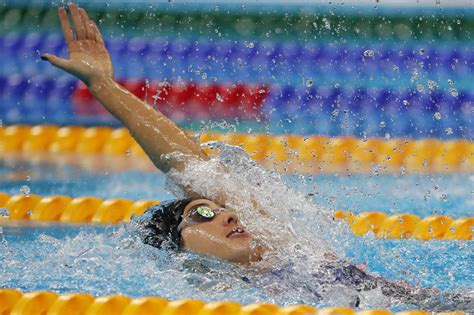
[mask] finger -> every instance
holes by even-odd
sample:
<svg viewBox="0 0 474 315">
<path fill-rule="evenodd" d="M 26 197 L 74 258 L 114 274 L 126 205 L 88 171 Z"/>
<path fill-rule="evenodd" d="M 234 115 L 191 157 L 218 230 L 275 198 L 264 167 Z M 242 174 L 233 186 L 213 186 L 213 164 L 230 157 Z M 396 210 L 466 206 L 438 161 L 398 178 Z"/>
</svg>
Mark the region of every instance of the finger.
<svg viewBox="0 0 474 315">
<path fill-rule="evenodd" d="M 101 33 L 97 26 L 95 22 L 91 20 L 92 27 L 94 31 L 95 37 L 96 42 L 97 42 L 105 46 L 105 44 L 102 37 Z"/>
<path fill-rule="evenodd" d="M 86 33 L 84 25 L 78 8 L 74 3 L 69 3 L 69 7 L 71 11 L 71 15 L 73 20 L 76 31 L 77 38 L 78 40 L 82 40 L 86 39 Z"/>
<path fill-rule="evenodd" d="M 49 61 L 52 64 L 57 67 L 67 71 L 70 67 L 70 61 L 66 59 L 60 58 L 54 55 L 49 54 L 45 54 L 41 56 L 41 59 Z"/>
<path fill-rule="evenodd" d="M 74 40 L 74 36 L 65 8 L 59 8 L 58 10 L 58 14 L 60 21 L 61 26 L 65 39 L 67 45 L 69 46 L 70 43 Z"/>
<path fill-rule="evenodd" d="M 81 14 L 81 19 L 85 28 L 85 33 L 86 39 L 91 40 L 95 40 L 95 35 L 93 29 L 91 28 L 91 24 L 86 12 L 83 8 L 79 8 L 80 16 Z"/>
</svg>

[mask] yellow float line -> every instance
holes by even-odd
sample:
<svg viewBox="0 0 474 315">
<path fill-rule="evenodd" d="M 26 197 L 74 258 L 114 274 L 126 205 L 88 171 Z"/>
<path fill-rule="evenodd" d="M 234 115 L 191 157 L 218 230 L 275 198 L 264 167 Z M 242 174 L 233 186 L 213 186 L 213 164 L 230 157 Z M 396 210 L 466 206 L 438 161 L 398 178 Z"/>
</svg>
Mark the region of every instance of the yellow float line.
<svg viewBox="0 0 474 315">
<path fill-rule="evenodd" d="M 125 315 L 176 315 L 180 314 L 185 315 L 305 315 L 315 314 L 322 315 L 429 315 L 434 313 L 425 311 L 405 311 L 394 313 L 387 310 L 374 310 L 356 311 L 346 307 L 336 307 L 317 310 L 316 308 L 306 305 L 295 305 L 282 307 L 272 304 L 261 303 L 257 304 L 242 305 L 236 302 L 224 301 L 207 303 L 203 301 L 194 299 L 187 299 L 172 301 L 157 297 L 145 297 L 132 299 L 123 295 L 117 295 L 98 297 L 83 293 L 59 294 L 49 291 L 38 291 L 26 293 L 13 289 L 0 289 L 0 313 L 16 315 L 31 314 L 46 314 L 57 315 L 73 313 L 79 315 L 120 314 Z M 439 313 L 441 314 L 461 315 L 466 313 L 460 312 Z"/>
<path fill-rule="evenodd" d="M 8 220 L 27 220 L 72 223 L 85 223 L 112 224 L 130 221 L 131 215 L 140 215 L 149 207 L 160 202 L 156 200 L 146 200 L 134 201 L 127 199 L 112 199 L 104 200 L 94 197 L 83 197 L 73 198 L 66 196 L 56 196 L 42 197 L 33 194 L 27 195 L 10 195 L 0 192 L 0 207 L 5 208 L 9 211 Z M 430 216 L 422 219 L 414 214 L 400 214 L 389 216 L 380 212 L 367 212 L 356 215 L 343 211 L 336 211 L 333 218 L 346 220 L 356 235 L 362 235 L 372 232 L 378 237 L 383 238 L 396 239 L 413 238 L 421 240 L 441 239 L 448 240 L 471 240 L 474 227 L 474 218 L 466 218 L 454 219 L 444 216 Z"/>
<path fill-rule="evenodd" d="M 280 136 L 260 134 L 249 134 L 239 133 L 221 134 L 213 132 L 195 134 L 201 142 L 217 140 L 234 145 L 240 145 L 258 162 L 282 172 L 318 173 L 322 172 L 345 171 L 359 173 L 370 172 L 376 167 L 378 171 L 407 172 L 434 172 L 449 173 L 474 171 L 474 143 L 466 140 L 456 140 L 442 141 L 438 139 L 425 139 L 417 140 L 396 138 L 387 140 L 381 138 L 359 139 L 352 137 L 334 137 L 312 136 L 306 137 L 294 135 Z M 33 153 L 37 152 L 94 154 L 145 156 L 143 151 L 125 128 L 114 129 L 107 127 L 84 127 L 78 126 L 60 127 L 52 125 L 29 126 L 25 125 L 14 125 L 0 128 L 0 152 L 5 155 L 11 153 Z"/>
</svg>

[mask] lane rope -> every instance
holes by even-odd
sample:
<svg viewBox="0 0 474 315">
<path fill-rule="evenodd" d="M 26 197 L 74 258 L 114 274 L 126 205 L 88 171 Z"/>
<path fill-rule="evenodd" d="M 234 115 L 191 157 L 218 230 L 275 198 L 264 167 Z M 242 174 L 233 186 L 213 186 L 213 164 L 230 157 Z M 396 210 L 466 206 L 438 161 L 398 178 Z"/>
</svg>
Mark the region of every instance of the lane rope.
<svg viewBox="0 0 474 315">
<path fill-rule="evenodd" d="M 13 221 L 20 220 L 25 220 L 49 222 L 76 223 L 115 224 L 121 222 L 129 222 L 133 215 L 141 215 L 149 207 L 160 202 L 157 200 L 141 200 L 135 201 L 123 198 L 111 199 L 102 199 L 95 197 L 82 197 L 72 198 L 68 196 L 52 196 L 42 197 L 34 194 L 24 195 L 9 195 L 5 193 L 0 193 L 0 208 L 6 209 L 0 219 Z M 392 239 L 403 239 L 412 238 L 420 240 L 472 240 L 474 228 L 474 218 L 461 218 L 455 219 L 440 215 L 421 218 L 413 214 L 400 214 L 390 215 L 380 212 L 365 212 L 356 214 L 346 211 L 335 211 L 333 218 L 346 221 L 355 235 L 364 235 L 371 232 L 379 238 Z"/>
<path fill-rule="evenodd" d="M 139 315 L 176 315 L 180 314 L 199 315 L 306 315 L 314 314 L 321 315 L 426 315 L 433 314 L 427 311 L 415 310 L 393 313 L 387 310 L 368 310 L 356 311 L 346 307 L 336 307 L 317 309 L 308 305 L 294 305 L 283 307 L 266 303 L 259 303 L 244 305 L 232 301 L 206 302 L 195 299 L 186 299 L 171 301 L 158 297 L 150 297 L 132 298 L 122 295 L 115 295 L 96 297 L 86 293 L 78 293 L 60 294 L 50 291 L 37 291 L 24 293 L 15 289 L 0 289 L 0 313 L 16 315 L 29 314 L 53 314 L 57 315 L 64 314 L 91 315 L 106 314 Z M 440 313 L 441 314 L 461 315 L 468 313 L 460 312 Z"/>
<path fill-rule="evenodd" d="M 466 140 L 455 140 L 443 141 L 432 138 L 418 140 L 397 138 L 387 140 L 380 138 L 359 139 L 354 137 L 339 137 L 253 134 L 235 133 L 222 134 L 214 132 L 190 133 L 201 143 L 216 140 L 243 147 L 258 163 L 283 173 L 296 172 L 314 174 L 328 172 L 341 172 L 364 173 L 377 172 L 416 173 L 465 173 L 474 171 L 474 142 Z M 12 125 L 0 128 L 0 157 L 13 153 L 20 153 L 27 157 L 31 154 L 48 152 L 56 154 L 73 153 L 115 156 L 138 156 L 145 157 L 145 153 L 131 136 L 127 128 L 94 127 L 42 125 L 31 126 L 27 125 Z M 205 148 L 209 153 L 213 153 L 211 149 Z"/>
</svg>

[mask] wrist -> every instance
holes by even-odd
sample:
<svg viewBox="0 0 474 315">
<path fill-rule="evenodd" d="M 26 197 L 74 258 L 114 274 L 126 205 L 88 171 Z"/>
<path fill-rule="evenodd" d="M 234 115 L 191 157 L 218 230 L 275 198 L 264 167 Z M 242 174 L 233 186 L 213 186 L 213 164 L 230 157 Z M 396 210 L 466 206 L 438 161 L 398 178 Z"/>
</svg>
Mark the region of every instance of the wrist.
<svg viewBox="0 0 474 315">
<path fill-rule="evenodd" d="M 109 77 L 95 77 L 90 80 L 90 81 L 86 83 L 86 85 L 91 92 L 94 95 L 102 90 L 106 89 L 116 84 L 116 83 L 113 78 Z"/>
</svg>

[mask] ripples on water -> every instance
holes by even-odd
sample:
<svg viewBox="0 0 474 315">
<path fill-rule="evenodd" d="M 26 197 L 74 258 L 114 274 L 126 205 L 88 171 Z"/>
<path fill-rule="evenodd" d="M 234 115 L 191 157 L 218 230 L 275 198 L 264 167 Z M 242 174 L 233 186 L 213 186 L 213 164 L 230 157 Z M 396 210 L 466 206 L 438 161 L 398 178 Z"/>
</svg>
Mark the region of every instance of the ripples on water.
<svg viewBox="0 0 474 315">
<path fill-rule="evenodd" d="M 133 296 L 157 295 L 172 299 L 192 297 L 208 301 L 221 300 L 235 300 L 244 303 L 267 301 L 279 304 L 305 303 L 319 306 L 351 303 L 351 289 L 337 287 L 327 288 L 323 301 L 316 300 L 311 289 L 316 285 L 311 275 L 325 259 L 323 253 L 330 252 L 360 265 L 365 264 L 368 271 L 393 280 L 403 279 L 414 285 L 467 292 L 474 287 L 471 277 L 473 268 L 469 262 L 474 260 L 471 242 L 420 242 L 412 240 L 377 241 L 372 235 L 357 237 L 350 233 L 344 223 L 332 221 L 330 207 L 334 204 L 332 194 L 340 202 L 348 202 L 349 198 L 344 195 L 350 186 L 338 187 L 338 179 L 327 177 L 292 177 L 282 178 L 279 174 L 266 171 L 254 163 L 240 148 L 218 145 L 222 153 L 211 161 L 190 163 L 183 173 L 172 173 L 172 179 L 167 182 L 168 188 L 178 194 L 175 183 L 189 186 L 202 195 L 213 199 L 223 190 L 228 196 L 228 206 L 237 209 L 243 224 L 265 242 L 276 248 L 275 252 L 249 270 L 190 253 L 178 253 L 160 250 L 142 244 L 136 234 L 132 224 L 106 228 L 45 228 L 36 230 L 4 228 L 6 241 L 0 252 L 1 266 L 0 287 L 15 287 L 25 290 L 47 289 L 62 292 L 83 291 L 98 295 L 123 293 Z M 97 181 L 82 185 L 78 192 L 70 187 L 64 190 L 73 190 L 72 195 L 87 194 L 144 198 L 153 197 L 153 192 L 161 189 L 162 177 L 132 176 L 132 182 L 126 173 L 102 183 Z M 469 205 L 469 191 L 460 187 L 449 187 L 441 180 L 421 180 L 421 195 L 433 184 L 450 195 L 464 195 L 462 202 Z M 388 301 L 375 291 L 362 302 L 361 307 L 387 307 Z M 402 178 L 389 182 L 401 195 L 406 185 L 413 189 L 405 189 L 407 195 L 419 186 Z M 359 201 L 350 201 L 351 205 L 363 203 L 364 188 L 356 186 L 371 185 L 370 181 L 356 180 L 352 197 L 360 195 Z M 383 201 L 391 197 L 374 194 L 372 205 L 384 207 Z M 263 217 L 251 205 L 252 199 L 272 215 Z M 278 278 L 268 268 L 276 270 L 288 268 L 293 270 Z M 318 194 L 311 199 L 307 193 L 315 184 Z M 30 182 L 32 193 L 38 193 L 34 181 Z M 9 187 L 20 187 L 21 182 L 11 182 Z"/>
</svg>

